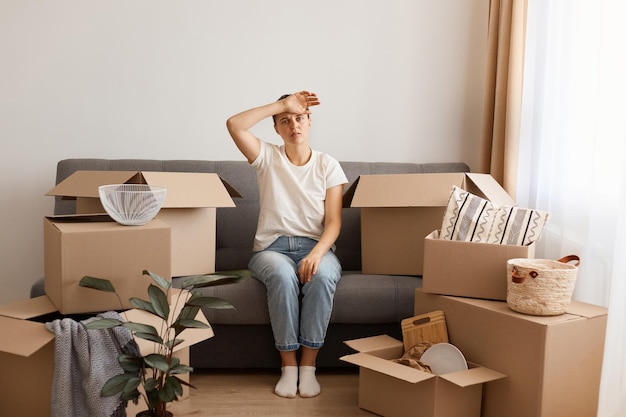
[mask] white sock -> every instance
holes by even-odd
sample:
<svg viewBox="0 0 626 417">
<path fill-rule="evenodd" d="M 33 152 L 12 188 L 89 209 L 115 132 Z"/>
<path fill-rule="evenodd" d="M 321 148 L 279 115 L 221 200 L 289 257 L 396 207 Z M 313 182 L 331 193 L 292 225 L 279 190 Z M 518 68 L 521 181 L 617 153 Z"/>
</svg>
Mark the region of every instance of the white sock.
<svg viewBox="0 0 626 417">
<path fill-rule="evenodd" d="M 299 366 L 299 392 L 301 397 L 314 397 L 320 394 L 321 388 L 317 380 L 315 375 L 316 367 L 310 366 Z"/>
<path fill-rule="evenodd" d="M 275 387 L 275 393 L 282 397 L 290 398 L 294 398 L 297 392 L 298 376 L 298 366 L 285 366 L 281 368 L 281 376 Z"/>
</svg>

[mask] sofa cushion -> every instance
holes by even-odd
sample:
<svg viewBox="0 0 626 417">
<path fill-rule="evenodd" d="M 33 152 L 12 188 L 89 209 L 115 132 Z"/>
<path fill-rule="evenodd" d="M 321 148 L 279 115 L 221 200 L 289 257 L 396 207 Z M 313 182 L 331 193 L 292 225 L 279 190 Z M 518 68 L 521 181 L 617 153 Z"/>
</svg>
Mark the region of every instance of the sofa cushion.
<svg viewBox="0 0 626 417">
<path fill-rule="evenodd" d="M 412 316 L 414 296 L 414 289 L 421 287 L 422 280 L 418 277 L 402 276 L 364 275 L 356 271 L 346 271 L 338 283 L 335 295 L 331 323 L 355 324 L 366 323 L 374 324 L 399 322 L 403 319 Z M 270 324 L 265 288 L 261 282 L 255 279 L 250 279 L 238 284 L 212 287 L 200 289 L 203 295 L 221 298 L 228 301 L 235 306 L 235 310 L 225 310 L 205 309 L 204 312 L 210 323 L 223 324 Z M 174 285 L 179 286 L 182 278 L 174 278 Z"/>
</svg>

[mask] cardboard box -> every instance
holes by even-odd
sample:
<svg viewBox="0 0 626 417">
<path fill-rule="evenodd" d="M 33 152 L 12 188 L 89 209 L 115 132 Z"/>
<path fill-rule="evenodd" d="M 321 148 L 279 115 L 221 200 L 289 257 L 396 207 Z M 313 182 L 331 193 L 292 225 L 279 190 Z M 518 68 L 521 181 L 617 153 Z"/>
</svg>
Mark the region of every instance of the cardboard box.
<svg viewBox="0 0 626 417">
<path fill-rule="evenodd" d="M 103 213 L 104 211 L 99 199 L 98 186 L 109 184 L 148 184 L 167 187 L 167 192 L 164 204 L 156 217 L 172 226 L 172 276 L 183 276 L 213 273 L 215 268 L 216 207 L 235 207 L 232 197 L 240 197 L 237 191 L 221 179 L 217 174 L 209 173 L 158 172 L 134 171 L 77 171 L 49 191 L 46 195 L 76 200 L 77 213 Z"/>
<path fill-rule="evenodd" d="M 45 328 L 44 321 L 52 321 L 56 306 L 45 296 L 6 305 L 0 307 L 0 331 L 3 336 L 0 340 L 0 362 L 3 366 L 3 371 L 0 375 L 0 388 L 4 396 L 0 404 L 0 416 L 11 416 L 49 417 L 54 363 L 54 335 Z M 176 347 L 176 355 L 188 363 L 187 359 L 189 346 L 214 336 L 212 329 L 187 329 L 180 335 L 185 342 Z M 141 339 L 136 339 L 143 354 L 150 353 L 150 347 Z M 205 316 L 200 311 L 196 319 L 208 323 Z M 137 412 L 141 409 L 141 402 L 136 408 Z M 136 310 L 126 312 L 132 316 Z M 134 405 L 127 409 L 136 410 Z"/>
<path fill-rule="evenodd" d="M 440 228 L 453 184 L 500 205 L 514 205 L 514 201 L 489 174 L 469 173 L 439 173 L 431 174 L 366 175 L 359 177 L 344 195 L 344 206 L 361 208 L 362 271 L 367 274 L 423 275 L 424 238 L 433 231 Z"/>
<path fill-rule="evenodd" d="M 137 297 L 146 299 L 148 286 L 153 280 L 148 276 L 142 274 L 143 270 L 150 270 L 167 279 L 171 279 L 171 227 L 162 221 L 155 219 L 142 226 L 124 226 L 112 221 L 85 221 L 89 219 L 109 218 L 108 216 L 90 217 L 72 216 L 44 217 L 44 244 L 45 292 L 61 314 L 69 314 L 93 312 L 131 308 L 129 297 Z M 112 293 L 105 293 L 79 286 L 79 281 L 85 276 L 109 279 L 113 284 L 119 297 Z"/>
<path fill-rule="evenodd" d="M 506 301 L 507 291 L 507 260 L 515 258 L 534 258 L 536 243 L 526 246 L 443 240 L 438 238 L 440 232 L 434 231 L 425 238 L 424 247 L 424 262 L 422 291 L 432 293 Z"/>
<path fill-rule="evenodd" d="M 486 385 L 483 400 L 483 417 L 585 417 L 596 416 L 597 412 L 607 316 L 607 308 L 573 301 L 566 314 L 548 317 L 524 315 L 511 310 L 505 302 L 437 295 L 426 293 L 418 289 L 415 293 L 415 315 L 439 309 L 444 311 L 451 343 L 473 360 L 507 375 L 505 379 Z"/>
<path fill-rule="evenodd" d="M 469 362 L 469 370 L 437 376 L 405 365 L 389 361 L 401 357 L 404 349 L 403 342 L 384 335 L 344 342 L 359 353 L 343 356 L 342 360 L 359 366 L 359 407 L 386 417 L 479 417 L 481 413 L 481 401 L 483 384 L 505 377 L 505 375 Z"/>
</svg>

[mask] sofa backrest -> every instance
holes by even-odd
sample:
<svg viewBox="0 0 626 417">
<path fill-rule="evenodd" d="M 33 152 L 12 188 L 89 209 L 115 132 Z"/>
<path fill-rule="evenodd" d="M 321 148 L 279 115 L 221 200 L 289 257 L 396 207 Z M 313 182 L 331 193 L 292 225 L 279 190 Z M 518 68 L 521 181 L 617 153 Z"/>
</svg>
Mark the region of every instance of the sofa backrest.
<svg viewBox="0 0 626 417">
<path fill-rule="evenodd" d="M 216 270 L 245 269 L 252 252 L 252 244 L 258 217 L 258 188 L 254 169 L 245 161 L 166 160 L 132 159 L 99 159 L 73 158 L 59 161 L 57 165 L 56 183 L 60 182 L 77 170 L 157 171 L 162 172 L 205 172 L 216 173 L 238 191 L 242 197 L 234 199 L 236 208 L 221 208 L 217 210 L 216 263 Z M 351 185 L 360 175 L 381 174 L 459 172 L 469 172 L 469 167 L 463 163 L 432 163 L 340 162 Z M 336 243 L 336 252 L 345 271 L 356 271 L 361 269 L 360 212 L 358 208 L 343 208 L 342 232 Z M 56 197 L 54 214 L 74 214 L 76 209 L 74 201 Z"/>
</svg>

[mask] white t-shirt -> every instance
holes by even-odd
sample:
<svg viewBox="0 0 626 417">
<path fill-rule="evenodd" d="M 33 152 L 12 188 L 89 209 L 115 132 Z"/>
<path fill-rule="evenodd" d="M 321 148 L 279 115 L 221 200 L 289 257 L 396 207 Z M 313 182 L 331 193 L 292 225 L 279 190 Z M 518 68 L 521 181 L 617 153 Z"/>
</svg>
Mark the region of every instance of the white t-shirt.
<svg viewBox="0 0 626 417">
<path fill-rule="evenodd" d="M 281 236 L 297 236 L 308 237 L 319 240 L 324 228 L 324 207 L 326 190 L 335 186 L 348 183 L 347 179 L 338 161 L 326 154 L 313 150 L 310 160 L 303 166 L 293 165 L 286 156 L 285 147 L 261 141 L 261 150 L 259 155 L 251 165 L 256 168 L 260 195 L 260 210 L 253 250 L 258 251 L 263 250 Z"/>
</svg>

